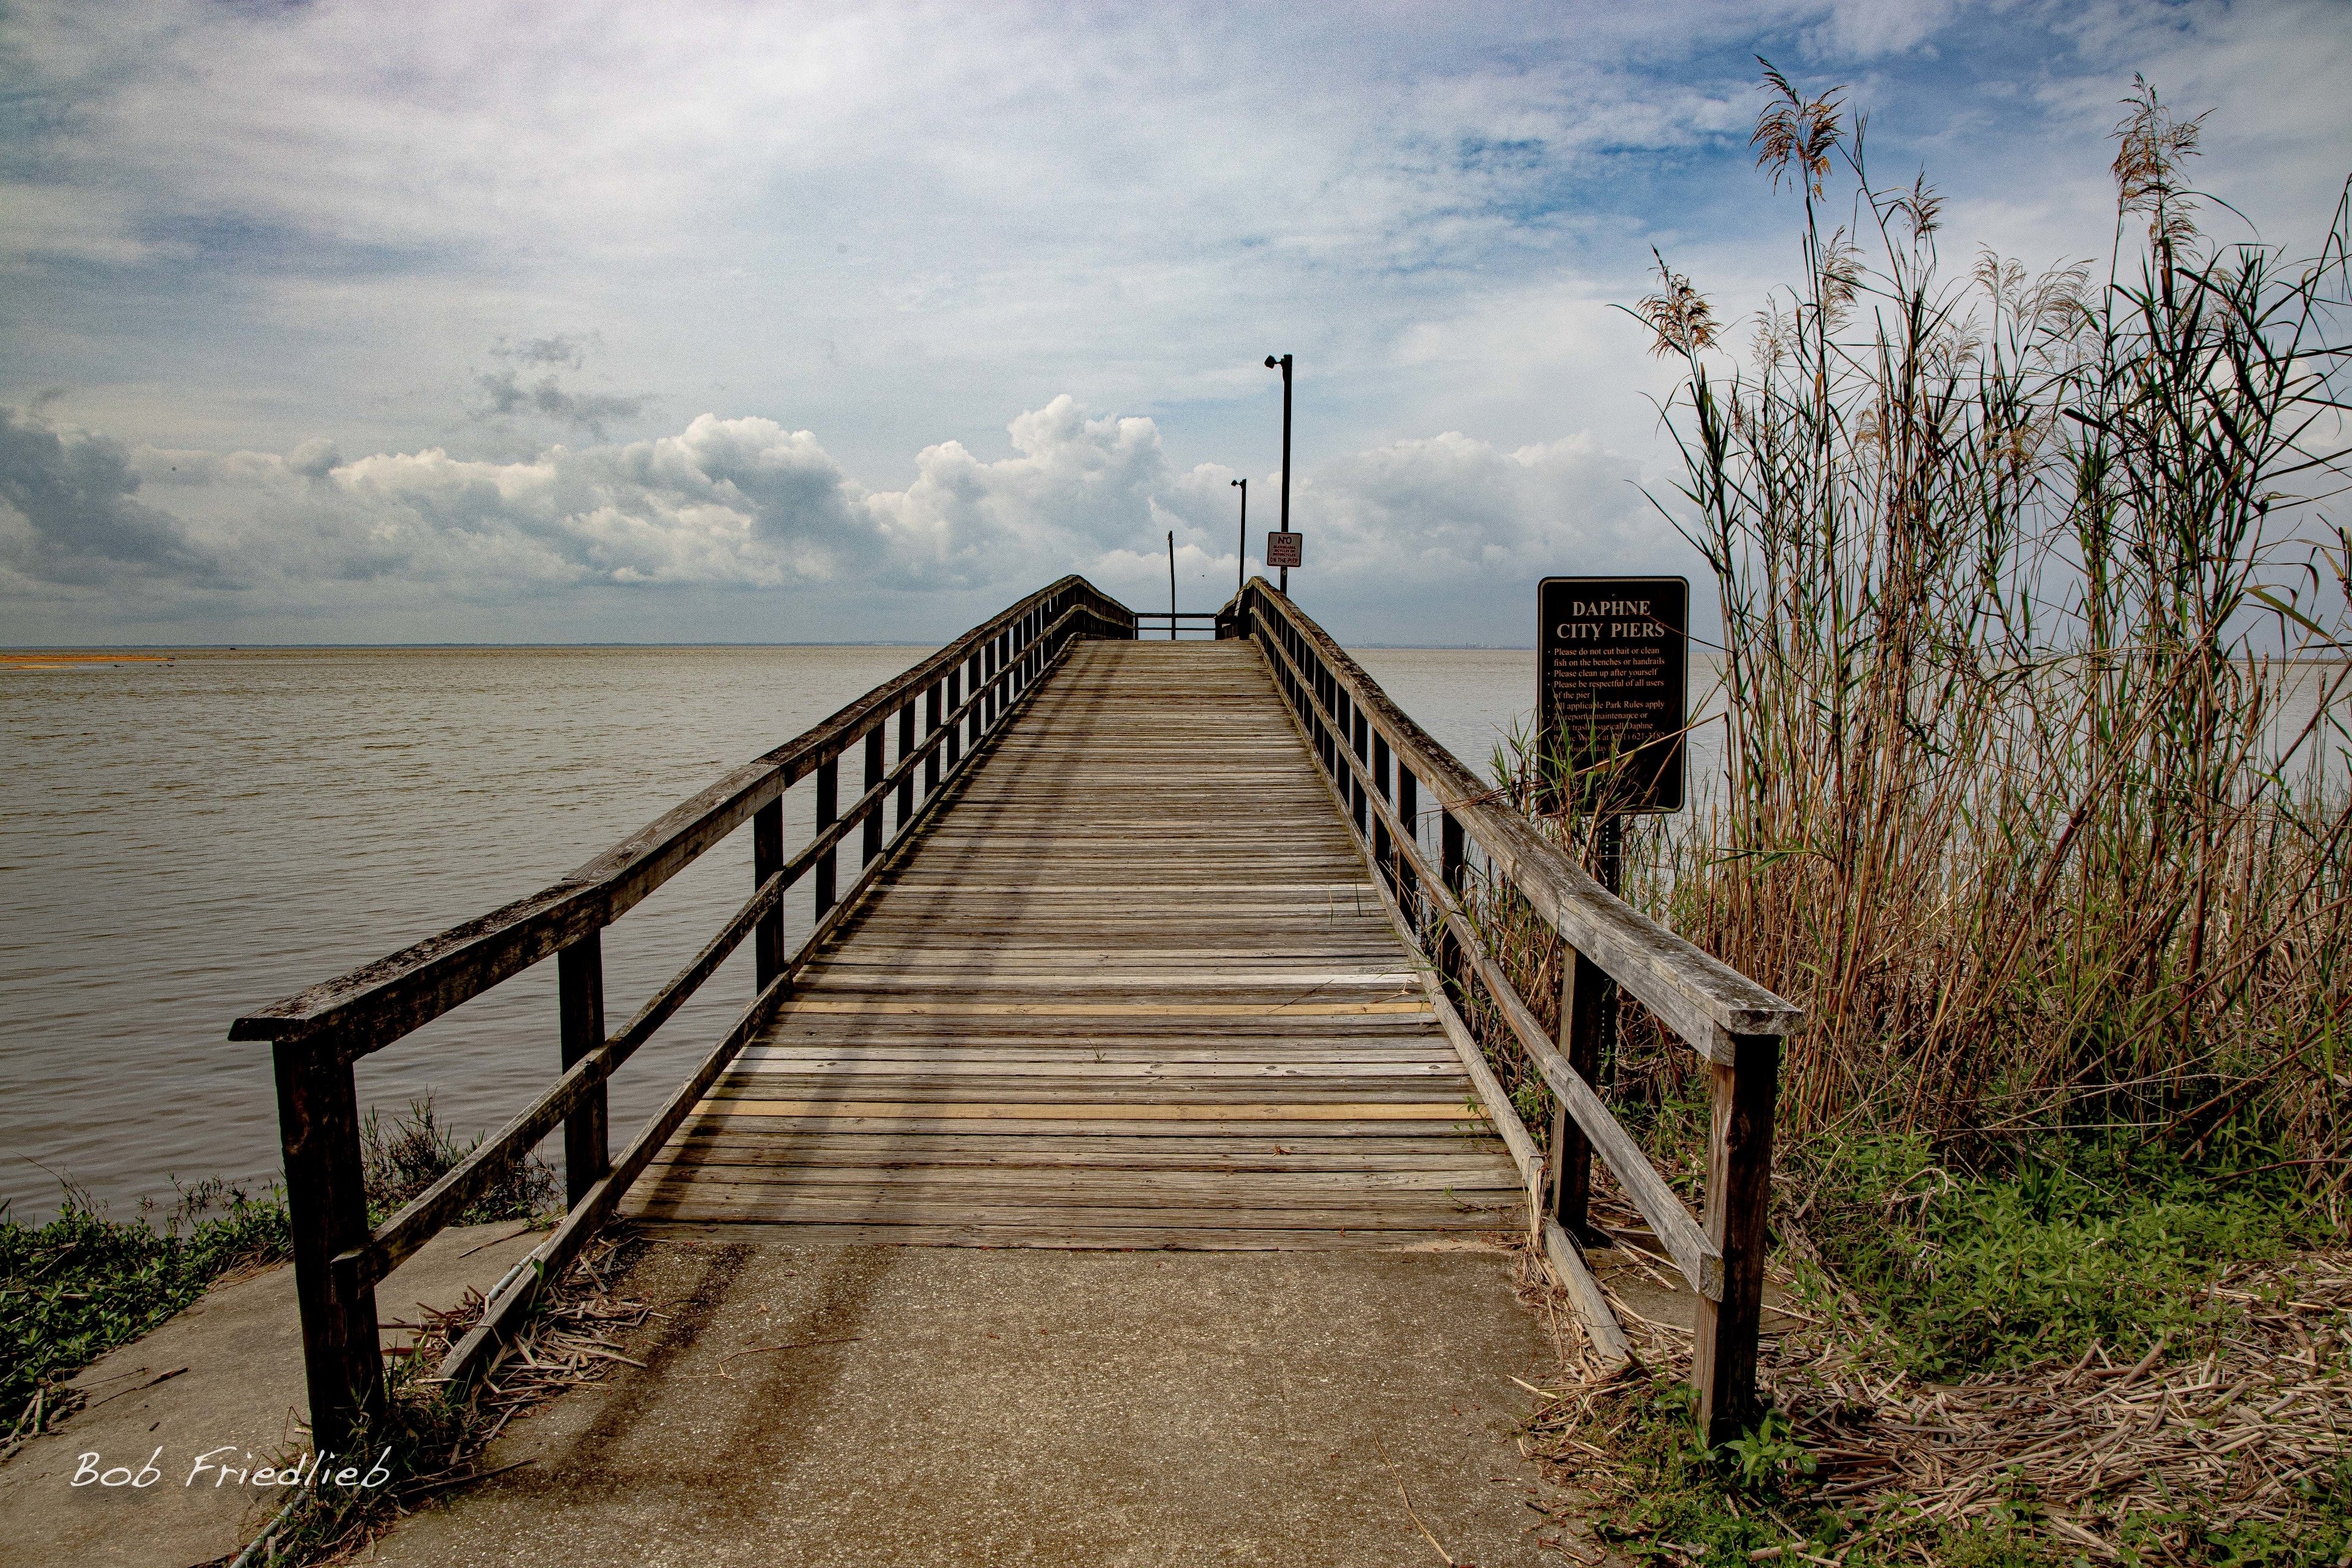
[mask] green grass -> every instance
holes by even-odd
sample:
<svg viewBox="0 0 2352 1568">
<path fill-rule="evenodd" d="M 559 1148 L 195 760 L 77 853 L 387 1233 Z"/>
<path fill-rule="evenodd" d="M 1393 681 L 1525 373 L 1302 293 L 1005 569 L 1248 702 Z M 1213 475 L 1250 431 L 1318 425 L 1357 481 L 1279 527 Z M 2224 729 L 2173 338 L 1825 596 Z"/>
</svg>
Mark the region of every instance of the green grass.
<svg viewBox="0 0 2352 1568">
<path fill-rule="evenodd" d="M 0 1407 L 14 1424 L 25 1425 L 37 1393 L 62 1382 L 106 1351 L 144 1334 L 194 1300 L 221 1275 L 283 1258 L 289 1248 L 287 1212 L 275 1188 L 257 1198 L 215 1181 L 188 1190 L 160 1228 L 145 1215 L 134 1221 L 110 1220 L 71 1188 L 64 1210 L 42 1226 L 24 1225 L 0 1212 Z"/>
<path fill-rule="evenodd" d="M 56 1413 L 56 1387 L 106 1352 L 145 1334 L 193 1302 L 225 1274 L 284 1259 L 290 1249 L 287 1207 L 275 1186 L 257 1198 L 216 1179 L 184 1190 L 162 1222 L 144 1205 L 136 1220 L 113 1220 L 69 1183 L 62 1212 L 39 1226 L 16 1222 L 0 1207 L 0 1441 L 31 1424 L 35 1395 L 45 1390 L 43 1416 Z M 471 1152 L 437 1123 L 429 1095 L 388 1121 L 371 1111 L 362 1133 L 363 1175 L 371 1224 L 379 1224 Z M 553 1205 L 553 1172 L 534 1159 L 513 1165 L 458 1221 L 467 1224 L 537 1216 Z"/>
<path fill-rule="evenodd" d="M 2162 1334 L 2168 1360 L 2201 1354 L 2200 1343 L 2225 1322 L 2202 1289 L 2229 1264 L 2275 1260 L 2331 1236 L 2326 1219 L 2286 1173 L 2253 1173 L 2265 1150 L 2252 1142 L 2212 1149 L 2201 1165 L 2125 1142 L 2081 1140 L 2046 1144 L 1990 1173 L 1939 1167 L 1923 1139 L 1882 1138 L 1850 1142 L 1801 1173 L 1811 1194 L 1803 1223 L 1829 1270 L 1883 1331 L 1894 1367 L 1936 1382 L 2076 1357 L 2097 1342 L 2117 1359 L 2138 1357 Z M 1586 1416 L 1559 1405 L 1567 1432 L 1617 1459 L 1594 1516 L 1606 1543 L 1639 1562 L 1748 1565 L 1750 1552 L 1792 1542 L 1852 1567 L 1923 1561 L 1965 1568 L 2057 1568 L 2080 1562 L 2080 1552 L 2043 1528 L 2030 1488 L 2015 1485 L 1991 1521 L 1956 1528 L 1884 1514 L 1864 1531 L 1846 1510 L 1816 1500 L 1812 1461 L 1777 1412 L 1738 1440 L 1710 1452 L 1698 1440 L 1687 1386 L 1658 1373 L 1597 1399 Z M 2119 1535 L 2149 1563 L 2336 1564 L 2352 1543 L 2352 1461 L 2302 1479 L 2304 1518 L 2285 1526 L 2252 1521 L 2226 1532 L 2200 1534 L 2198 1522 L 2218 1511 L 2188 1496 L 2168 1511 L 2127 1521 Z M 2159 1544 L 2158 1535 L 2187 1527 L 2192 1546 L 2184 1559 Z M 1825 1291 L 1830 1281 L 1811 1267 L 1799 1271 L 1800 1292 Z"/>
<path fill-rule="evenodd" d="M 2198 1165 L 2132 1142 L 2053 1141 L 2021 1156 L 1998 1175 L 1958 1174 L 1935 1164 L 1924 1138 L 1849 1142 L 1830 1154 L 1814 1178 L 1814 1214 L 1806 1224 L 1827 1262 L 1899 1349 L 1903 1370 L 1929 1380 L 2016 1368 L 2052 1358 L 2075 1359 L 2095 1344 L 2134 1359 L 2162 1335 L 2184 1344 L 2206 1326 L 2210 1312 L 2200 1289 L 2227 1264 L 2272 1260 L 2327 1237 L 2326 1223 L 2287 1171 L 2249 1174 L 2266 1163 L 2260 1146 L 2231 1149 Z"/>
</svg>

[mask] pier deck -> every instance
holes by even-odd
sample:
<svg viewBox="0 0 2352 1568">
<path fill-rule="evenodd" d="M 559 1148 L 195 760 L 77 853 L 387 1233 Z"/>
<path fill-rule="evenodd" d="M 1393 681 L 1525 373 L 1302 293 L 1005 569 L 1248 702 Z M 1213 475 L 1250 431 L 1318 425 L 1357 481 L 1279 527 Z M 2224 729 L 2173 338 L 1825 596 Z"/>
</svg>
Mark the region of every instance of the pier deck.
<svg viewBox="0 0 2352 1568">
<path fill-rule="evenodd" d="M 1366 867 L 1252 642 L 1085 642 L 1009 723 L 893 862 L 624 1202 L 624 1212 L 646 1224 L 772 1223 L 809 1240 L 1101 1247 L 1419 1247 L 1521 1226 L 1522 1178 L 1476 1100 Z"/>
<path fill-rule="evenodd" d="M 231 1038 L 272 1043 L 312 1429 L 321 1447 L 344 1445 L 385 1392 L 375 1287 L 561 1130 L 566 1213 L 441 1361 L 437 1377 L 462 1385 L 495 1363 L 591 1238 L 616 1216 L 739 1260 L 761 1247 L 910 1255 L 909 1247 L 1349 1253 L 1368 1270 L 1440 1262 L 1367 1254 L 1470 1247 L 1513 1233 L 1544 1260 L 1604 1365 L 1631 1352 L 1580 1248 L 1604 1242 L 1591 1203 L 1600 1166 L 1691 1290 L 1696 1413 L 1712 1443 L 1753 1419 L 1780 1047 L 1798 1010 L 1618 899 L 1553 837 L 1451 756 L 1282 592 L 1257 578 L 1213 615 L 1215 642 L 1139 641 L 1141 616 L 1072 575 L 1030 594 L 802 734 L 739 766 L 546 889 L 236 1018 Z M 394 1215 L 370 1214 L 355 1064 L 468 1000 L 552 959 L 554 1082 Z M 1616 1118 L 1601 1093 L 1620 993 L 1700 1058 L 1711 1100 L 1703 1221 Z M 753 889 L 688 963 L 622 1020 L 607 1017 L 603 949 L 617 921 L 707 852 L 748 829 Z M 607 1084 L 737 952 L 749 951 L 754 995 L 620 1150 L 614 1150 Z M 785 795 L 808 786 L 807 840 L 788 847 Z M 1509 951 L 1490 952 L 1494 911 L 1508 915 Z"/>
</svg>

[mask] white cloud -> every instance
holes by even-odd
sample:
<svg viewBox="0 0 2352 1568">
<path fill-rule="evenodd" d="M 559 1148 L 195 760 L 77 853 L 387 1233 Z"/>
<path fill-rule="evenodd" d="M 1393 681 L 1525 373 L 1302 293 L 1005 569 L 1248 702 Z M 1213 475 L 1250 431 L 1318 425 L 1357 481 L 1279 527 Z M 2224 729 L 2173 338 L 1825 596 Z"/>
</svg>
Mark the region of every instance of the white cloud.
<svg viewBox="0 0 2352 1568">
<path fill-rule="evenodd" d="M 1232 469 L 1210 464 L 1176 471 L 1150 418 L 1090 416 L 1066 394 L 1009 423 L 1013 457 L 983 461 L 955 441 L 925 447 L 906 489 L 873 490 L 850 477 L 814 434 L 759 418 L 699 416 L 677 434 L 628 443 L 547 448 L 522 461 L 467 460 L 438 448 L 348 458 L 315 437 L 285 454 L 127 447 L 99 434 L 57 430 L 8 412 L 0 436 L 0 602 L 24 609 L 62 598 L 82 615 L 86 636 L 128 635 L 122 617 L 256 617 L 351 602 L 404 617 L 408 638 L 491 636 L 499 608 L 529 602 L 583 615 L 582 636 L 614 596 L 689 592 L 764 595 L 802 610 L 911 594 L 943 605 L 1009 598 L 1072 570 L 1144 606 L 1163 602 L 1166 531 L 1175 531 L 1186 607 L 1207 607 L 1229 593 L 1235 565 Z M 1311 539 L 1316 592 L 1339 612 L 1360 608 L 1410 584 L 1423 635 L 1443 640 L 1501 640 L 1479 607 L 1549 570 L 1597 569 L 1643 554 L 1633 464 L 1582 435 L 1509 451 L 1454 433 L 1356 452 L 1300 477 L 1294 516 Z M 1271 479 L 1259 486 L 1258 528 L 1275 522 Z"/>
</svg>

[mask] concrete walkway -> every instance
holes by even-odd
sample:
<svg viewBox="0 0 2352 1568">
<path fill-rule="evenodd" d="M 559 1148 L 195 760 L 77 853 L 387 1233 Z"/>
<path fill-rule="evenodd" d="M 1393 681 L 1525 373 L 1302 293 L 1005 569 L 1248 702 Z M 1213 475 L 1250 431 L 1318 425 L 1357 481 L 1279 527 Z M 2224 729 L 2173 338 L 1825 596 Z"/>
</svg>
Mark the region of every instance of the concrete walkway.
<svg viewBox="0 0 2352 1568">
<path fill-rule="evenodd" d="M 292 1269 L 283 1266 L 216 1288 L 149 1335 L 104 1355 L 72 1381 L 87 1400 L 83 1408 L 0 1465 L 0 1563 L 79 1568 L 185 1568 L 237 1552 L 283 1505 L 281 1489 L 250 1485 L 248 1470 L 303 1449 L 305 1399 L 300 1335 Z M 413 1337 L 396 1325 L 458 1304 L 467 1288 L 485 1291 L 546 1233 L 509 1223 L 446 1230 L 378 1287 L 388 1346 Z M 137 1480 L 152 1461 L 156 1479 L 146 1485 L 74 1484 L 93 1454 L 97 1477 L 120 1468 L 125 1481 Z M 190 1479 L 196 1459 L 208 1454 L 213 1467 Z M 223 1465 L 248 1473 L 247 1481 L 219 1473 Z"/>
<path fill-rule="evenodd" d="M 1539 1485 L 1512 1437 L 1532 1398 L 1511 1377 L 1542 1384 L 1559 1363 L 1535 1316 L 1514 1298 L 1509 1254 L 1471 1246 L 1423 1252 L 1097 1252 L 793 1245 L 783 1231 L 733 1226 L 724 1235 L 653 1240 L 619 1289 L 664 1312 L 628 1348 L 643 1362 L 512 1423 L 484 1460 L 488 1468 L 529 1462 L 405 1521 L 377 1544 L 375 1561 L 429 1568 L 463 1564 L 600 1565 L 1313 1563 L 1437 1567 L 1446 1559 L 1486 1567 L 1559 1560 L 1538 1545 Z"/>
</svg>

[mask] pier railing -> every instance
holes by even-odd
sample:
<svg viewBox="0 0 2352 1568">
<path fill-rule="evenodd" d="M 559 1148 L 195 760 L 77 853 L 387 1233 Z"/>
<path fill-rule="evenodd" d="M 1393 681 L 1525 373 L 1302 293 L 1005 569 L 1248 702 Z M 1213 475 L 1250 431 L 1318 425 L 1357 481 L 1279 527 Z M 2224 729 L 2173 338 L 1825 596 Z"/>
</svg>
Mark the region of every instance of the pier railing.
<svg viewBox="0 0 2352 1568">
<path fill-rule="evenodd" d="M 1767 1247 L 1766 1221 L 1780 1042 L 1801 1011 L 1612 896 L 1572 858 L 1549 843 L 1397 707 L 1328 634 L 1279 591 L 1257 578 L 1221 615 L 1222 634 L 1256 638 L 1402 926 L 1442 978 L 1432 999 L 1523 1175 L 1537 1238 L 1607 1359 L 1624 1359 L 1624 1341 L 1577 1247 L 1588 1231 L 1592 1155 L 1597 1152 L 1697 1298 L 1692 1379 L 1710 1443 L 1734 1436 L 1755 1415 L 1757 1353 Z M 1616 989 L 1633 997 L 1710 1065 L 1712 1106 L 1704 1223 L 1694 1217 L 1592 1088 Z M 1473 877 L 1518 894 L 1565 945 L 1557 1038 L 1535 1016 L 1485 942 L 1470 905 Z M 1482 996 L 1492 1005 L 1552 1101 L 1547 1146 L 1539 1152 L 1454 1001 Z"/>
<path fill-rule="evenodd" d="M 542 1282 L 557 1277 L 772 1010 L 898 841 L 922 821 L 983 740 L 1020 705 L 1075 637 L 1134 638 L 1135 615 L 1074 575 L 1022 600 L 805 733 L 739 768 L 546 889 L 235 1020 L 229 1038 L 272 1042 L 313 1436 L 320 1447 L 340 1447 L 383 1389 L 374 1287 L 562 1124 L 567 1211 L 551 1237 L 493 1292 L 482 1321 L 444 1360 L 440 1377 L 467 1378 L 525 1313 Z M 549 1089 L 397 1214 L 371 1227 L 364 1194 L 353 1063 L 551 956 L 558 963 L 560 1076 Z M 748 822 L 752 833 L 754 892 L 693 959 L 614 1032 L 606 1030 L 601 938 L 604 928 Z M 746 940 L 754 947 L 755 995 L 730 1030 L 615 1159 L 609 1154 L 606 1082 Z M 787 856 L 782 796 L 805 780 L 814 788 L 814 836 Z M 814 927 L 788 952 L 784 893 L 803 879 L 813 879 Z M 842 805 L 840 773 L 845 757 L 862 769 L 854 798 Z M 843 889 L 838 861 L 845 850 L 858 855 L 859 874 Z"/>
</svg>

